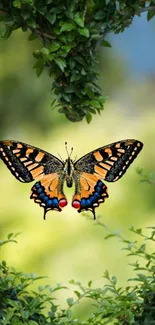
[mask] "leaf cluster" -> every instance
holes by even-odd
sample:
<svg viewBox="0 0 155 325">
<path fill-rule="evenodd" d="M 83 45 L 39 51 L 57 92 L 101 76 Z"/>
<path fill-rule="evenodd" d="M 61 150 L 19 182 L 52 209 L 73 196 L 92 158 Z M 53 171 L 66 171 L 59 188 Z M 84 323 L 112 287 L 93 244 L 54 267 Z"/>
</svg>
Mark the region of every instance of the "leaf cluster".
<svg viewBox="0 0 155 325">
<path fill-rule="evenodd" d="M 86 0 L 69 0 L 65 1 L 61 0 L 16 0 L 12 1 L 8 0 L 1 0 L 0 7 L 0 19 L 3 23 L 5 28 L 0 36 L 4 39 L 8 39 L 13 31 L 20 28 L 25 32 L 30 30 L 29 42 L 38 37 L 41 41 L 42 46 L 33 53 L 36 60 L 34 67 L 38 76 L 40 76 L 45 67 L 48 71 L 49 75 L 52 79 L 52 91 L 57 95 L 57 101 L 52 102 L 51 107 L 57 107 L 71 122 L 80 121 L 85 117 L 89 124 L 93 114 L 99 113 L 104 108 L 105 96 L 102 96 L 98 78 L 99 74 L 98 67 L 98 57 L 97 50 L 99 45 L 110 47 L 110 44 L 105 40 L 105 36 L 111 32 L 117 33 L 122 32 L 131 24 L 135 15 L 140 15 L 142 11 L 148 10 L 148 19 L 151 19 L 155 13 L 155 1 L 132 1 Z"/>
<path fill-rule="evenodd" d="M 59 284 L 54 288 L 48 285 L 43 286 L 39 286 L 37 291 L 33 290 L 31 286 L 42 277 L 37 277 L 33 274 L 29 275 L 21 272 L 17 272 L 14 268 L 8 266 L 5 261 L 1 261 L 0 266 L 0 325 L 60 325 L 67 324 L 71 325 L 75 324 L 80 325 L 103 325 L 107 324 L 124 325 L 155 325 L 155 253 L 147 251 L 147 241 L 155 242 L 155 227 L 150 227 L 148 235 L 146 235 L 141 228 L 136 229 L 132 226 L 130 230 L 133 234 L 140 238 L 140 244 L 138 240 L 132 241 L 122 237 L 119 233 L 113 233 L 102 223 L 98 221 L 97 224 L 107 230 L 108 234 L 105 239 L 116 237 L 123 243 L 123 250 L 127 251 L 127 255 L 136 257 L 136 262 L 130 264 L 136 273 L 136 277 L 128 279 L 129 285 L 124 288 L 118 286 L 117 280 L 116 276 L 111 276 L 107 270 L 104 273 L 103 277 L 108 282 L 103 287 L 93 288 L 92 280 L 88 282 L 87 287 L 78 282 L 71 279 L 70 284 L 75 287 L 72 293 L 72 297 L 68 298 L 66 302 L 66 308 L 61 308 L 56 300 L 55 293 L 59 290 L 65 290 L 68 288 Z M 90 299 L 96 310 L 84 322 L 74 317 L 74 306 L 81 303 L 85 298 Z M 9 234 L 7 240 L 1 241 L 0 246 L 12 242 L 16 242 L 16 235 Z"/>
</svg>

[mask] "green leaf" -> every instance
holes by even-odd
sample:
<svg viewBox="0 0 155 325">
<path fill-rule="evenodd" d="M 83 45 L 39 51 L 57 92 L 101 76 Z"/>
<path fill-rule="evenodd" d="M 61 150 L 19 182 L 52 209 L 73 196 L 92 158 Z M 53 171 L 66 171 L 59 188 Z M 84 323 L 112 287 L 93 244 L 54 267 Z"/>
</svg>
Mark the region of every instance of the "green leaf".
<svg viewBox="0 0 155 325">
<path fill-rule="evenodd" d="M 107 47 L 111 47 L 111 45 L 108 41 L 104 40 L 101 42 L 101 46 Z"/>
<path fill-rule="evenodd" d="M 13 6 L 19 8 L 21 8 L 22 3 L 21 0 L 14 0 L 13 2 Z"/>
<path fill-rule="evenodd" d="M 83 28 L 79 28 L 78 30 L 80 34 L 88 38 L 89 36 L 89 30 L 85 27 Z"/>
<path fill-rule="evenodd" d="M 137 274 L 138 277 L 140 281 L 145 282 L 145 283 L 149 281 L 148 280 L 147 276 L 146 276 L 143 274 Z"/>
<path fill-rule="evenodd" d="M 8 235 L 8 239 L 12 239 L 10 238 L 13 237 L 14 233 L 9 233 Z"/>
<path fill-rule="evenodd" d="M 117 280 L 116 276 L 112 276 L 112 279 L 111 280 L 114 285 L 116 285 L 117 281 Z"/>
<path fill-rule="evenodd" d="M 88 124 L 90 123 L 92 119 L 92 115 L 88 112 L 86 115 L 86 120 Z"/>
<path fill-rule="evenodd" d="M 36 69 L 36 73 L 38 77 L 41 75 L 44 69 L 44 64 L 42 59 L 38 60 L 34 65 L 33 68 Z"/>
<path fill-rule="evenodd" d="M 89 281 L 88 284 L 89 289 L 90 288 L 92 284 L 92 281 Z"/>
<path fill-rule="evenodd" d="M 27 24 L 34 29 L 37 27 L 37 24 L 35 20 L 31 18 L 27 19 Z"/>
<path fill-rule="evenodd" d="M 2 36 L 4 40 L 7 40 L 10 36 L 12 33 L 12 27 L 8 26 L 5 26 L 5 29 Z"/>
<path fill-rule="evenodd" d="M 72 313 L 71 309 L 68 309 L 66 313 L 66 317 L 70 320 L 72 317 Z"/>
<path fill-rule="evenodd" d="M 74 292 L 77 296 L 79 299 L 81 297 L 81 293 L 79 291 L 75 290 Z"/>
<path fill-rule="evenodd" d="M 152 11 L 148 11 L 147 15 L 147 19 L 148 21 L 152 19 L 155 15 L 155 10 L 150 10 Z"/>
<path fill-rule="evenodd" d="M 25 310 L 22 310 L 21 313 L 22 318 L 24 319 L 28 319 L 29 316 L 29 312 Z"/>
<path fill-rule="evenodd" d="M 71 31 L 71 30 L 75 29 L 75 25 L 71 23 L 64 23 L 61 28 L 60 31 L 61 32 L 67 31 Z"/>
<path fill-rule="evenodd" d="M 79 12 L 75 14 L 74 19 L 74 20 L 79 27 L 84 27 L 84 24 L 83 15 Z"/>
<path fill-rule="evenodd" d="M 37 35 L 35 33 L 31 33 L 28 38 L 28 41 L 32 41 L 36 39 L 37 39 Z"/>
<path fill-rule="evenodd" d="M 64 59 L 60 58 L 62 59 L 58 58 L 55 58 L 54 60 L 61 70 L 64 72 L 64 68 L 66 67 L 66 63 Z"/>
<path fill-rule="evenodd" d="M 49 54 L 50 53 L 48 48 L 44 47 L 45 48 L 42 48 L 40 52 L 41 52 L 43 56 L 48 56 Z"/>
<path fill-rule="evenodd" d="M 29 320 L 27 324 L 30 325 L 38 325 L 38 322 L 31 320 Z"/>
<path fill-rule="evenodd" d="M 56 14 L 54 13 L 50 14 L 52 13 L 47 13 L 46 16 L 47 20 L 53 25 L 55 23 L 56 19 Z"/>
<path fill-rule="evenodd" d="M 106 240 L 110 238 L 116 236 L 113 234 L 109 234 L 105 236 L 104 239 Z"/>
<path fill-rule="evenodd" d="M 72 32 L 70 33 L 68 33 L 67 35 L 67 39 L 70 43 L 71 42 L 74 40 L 74 33 Z"/>
<path fill-rule="evenodd" d="M 50 52 L 55 52 L 56 51 L 60 48 L 60 44 L 57 42 L 53 42 L 48 48 Z"/>
<path fill-rule="evenodd" d="M 104 278 L 109 279 L 109 271 L 107 270 L 106 269 L 103 275 Z"/>
<path fill-rule="evenodd" d="M 67 300 L 67 304 L 70 306 L 72 306 L 74 302 L 73 298 L 68 298 Z"/>
</svg>

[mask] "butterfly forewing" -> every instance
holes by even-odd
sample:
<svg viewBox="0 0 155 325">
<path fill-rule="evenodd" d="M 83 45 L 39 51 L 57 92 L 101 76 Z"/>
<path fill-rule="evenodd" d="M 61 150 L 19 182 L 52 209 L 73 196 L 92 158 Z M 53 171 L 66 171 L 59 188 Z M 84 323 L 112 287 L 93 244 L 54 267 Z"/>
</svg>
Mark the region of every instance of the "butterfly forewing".
<svg viewBox="0 0 155 325">
<path fill-rule="evenodd" d="M 59 159 L 52 155 L 40 149 L 26 144 L 21 142 L 10 141 L 6 140 L 7 141 L 0 141 L 0 157 L 4 162 L 7 166 L 11 172 L 19 181 L 24 182 L 30 182 L 36 179 L 41 179 L 44 175 L 56 172 L 63 169 L 64 164 Z"/>
<path fill-rule="evenodd" d="M 80 159 L 75 163 L 75 169 L 79 171 L 84 171 L 88 173 L 94 174 L 101 179 L 103 179 L 109 182 L 113 182 L 121 178 L 143 147 L 143 145 L 140 141 L 134 140 L 121 140 L 123 141 L 116 142 L 99 148 L 89 153 Z"/>
</svg>

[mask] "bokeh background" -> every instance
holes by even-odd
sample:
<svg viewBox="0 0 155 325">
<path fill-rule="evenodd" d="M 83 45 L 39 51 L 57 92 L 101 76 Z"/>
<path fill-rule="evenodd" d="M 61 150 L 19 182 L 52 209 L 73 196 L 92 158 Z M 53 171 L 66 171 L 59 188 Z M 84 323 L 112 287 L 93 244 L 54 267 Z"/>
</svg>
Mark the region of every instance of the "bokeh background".
<svg viewBox="0 0 155 325">
<path fill-rule="evenodd" d="M 144 168 L 145 172 L 154 172 L 155 168 L 155 43 L 154 35 L 155 29 L 155 19 L 148 23 L 144 13 L 141 18 L 137 17 L 130 28 L 120 35 L 110 35 L 109 40 L 113 48 L 103 48 L 101 52 L 101 85 L 104 94 L 109 96 L 101 116 L 95 116 L 89 126 L 85 121 L 73 124 L 55 110 L 51 110 L 50 104 L 51 98 L 50 90 L 52 83 L 46 72 L 38 79 L 32 67 L 34 63 L 33 51 L 39 46 L 39 42 L 27 42 L 28 36 L 20 31 L 14 32 L 8 41 L 0 40 L 0 135 L 1 139 L 12 139 L 22 141 L 41 148 L 55 155 L 60 154 L 65 160 L 66 156 L 64 142 L 68 141 L 68 148 L 74 146 L 73 159 L 77 154 L 77 158 L 98 147 L 121 139 L 134 138 L 141 140 L 144 144 L 144 148 L 122 179 L 115 183 L 108 183 L 110 198 L 97 209 L 97 217 L 113 231 L 120 231 L 123 236 L 132 239 L 133 235 L 128 230 L 133 223 L 137 228 L 141 227 L 154 226 L 155 220 L 155 196 L 154 187 L 146 183 L 140 183 L 140 177 L 136 172 L 137 167 Z M 126 280 L 134 274 L 128 263 L 125 252 L 121 251 L 122 245 L 116 238 L 105 242 L 104 238 L 108 233 L 104 228 L 97 226 L 90 213 L 85 215 L 79 214 L 69 205 L 61 212 L 48 212 L 46 221 L 43 220 L 43 209 L 29 199 L 31 184 L 22 184 L 14 178 L 4 164 L 0 161 L 0 238 L 4 240 L 9 232 L 15 233 L 20 232 L 17 245 L 13 244 L 6 245 L 0 253 L 2 257 L 18 270 L 38 275 L 47 275 L 47 279 L 40 280 L 40 284 L 50 284 L 54 287 L 58 282 L 66 286 L 71 278 L 86 284 L 89 280 L 93 280 L 93 286 L 100 286 L 104 284 L 102 277 L 103 272 L 108 269 L 110 273 L 118 277 L 119 285 L 126 285 Z M 84 319 L 91 309 L 89 301 L 85 301 L 76 312 Z M 65 305 L 66 297 L 71 296 L 71 292 L 65 291 L 57 297 L 61 304 Z M 70 203 L 74 189 L 69 189 L 65 187 L 65 192 Z"/>
</svg>

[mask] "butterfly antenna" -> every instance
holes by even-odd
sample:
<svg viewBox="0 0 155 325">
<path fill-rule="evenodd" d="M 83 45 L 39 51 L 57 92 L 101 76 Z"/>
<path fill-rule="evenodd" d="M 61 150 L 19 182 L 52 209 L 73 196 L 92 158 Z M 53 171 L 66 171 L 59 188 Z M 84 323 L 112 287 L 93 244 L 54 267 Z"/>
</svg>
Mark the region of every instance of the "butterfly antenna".
<svg viewBox="0 0 155 325">
<path fill-rule="evenodd" d="M 70 156 L 68 157 L 71 157 L 73 150 L 73 146 L 71 149 Z"/>
<path fill-rule="evenodd" d="M 64 161 L 59 153 L 57 152 L 58 155 L 62 161 Z"/>
<path fill-rule="evenodd" d="M 67 142 L 65 142 L 65 146 L 68 158 L 69 157 L 70 158 L 73 151 L 73 147 L 72 146 L 71 151 L 69 155 L 67 144 Z"/>
<path fill-rule="evenodd" d="M 65 142 L 65 147 L 67 154 L 67 155 L 69 158 L 69 154 L 67 146 L 67 142 Z"/>
<path fill-rule="evenodd" d="M 73 161 L 73 164 L 77 159 L 77 155 L 76 155 Z"/>
</svg>

